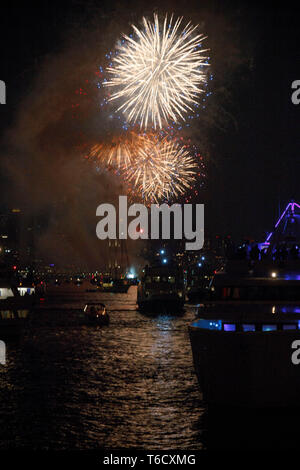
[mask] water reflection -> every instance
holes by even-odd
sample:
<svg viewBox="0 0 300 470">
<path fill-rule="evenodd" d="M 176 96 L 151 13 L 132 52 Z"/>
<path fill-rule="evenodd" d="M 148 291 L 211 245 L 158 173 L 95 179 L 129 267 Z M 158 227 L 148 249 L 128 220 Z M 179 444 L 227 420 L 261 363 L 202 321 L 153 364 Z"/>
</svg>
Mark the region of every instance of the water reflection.
<svg viewBox="0 0 300 470">
<path fill-rule="evenodd" d="M 146 316 L 136 311 L 136 289 L 131 289 L 128 294 L 77 294 L 52 303 L 50 311 L 40 312 L 37 321 L 32 323 L 18 343 L 12 343 L 7 350 L 7 365 L 0 369 L 0 448 L 17 447 L 63 449 L 117 448 L 172 449 L 199 449 L 203 447 L 199 422 L 203 408 L 193 368 L 187 326 L 194 316 L 193 308 L 189 310 L 182 316 Z M 90 300 L 95 295 L 109 307 L 111 323 L 109 327 L 75 327 L 67 321 L 81 305 Z"/>
<path fill-rule="evenodd" d="M 128 294 L 96 294 L 109 308 L 111 322 L 109 327 L 75 327 L 71 317 L 87 302 L 95 298 L 95 294 L 74 294 L 52 301 L 50 311 L 46 307 L 23 334 L 6 342 L 6 366 L 0 366 L 0 448 L 69 449 L 117 448 L 166 449 L 176 449 L 195 450 L 205 448 L 212 450 L 233 449 L 282 449 L 297 448 L 299 439 L 298 414 L 273 410 L 260 412 L 212 410 L 205 411 L 194 372 L 187 327 L 194 316 L 194 308 L 189 306 L 183 316 L 161 315 L 155 316 L 143 315 L 136 311 L 135 290 L 131 289 Z"/>
</svg>

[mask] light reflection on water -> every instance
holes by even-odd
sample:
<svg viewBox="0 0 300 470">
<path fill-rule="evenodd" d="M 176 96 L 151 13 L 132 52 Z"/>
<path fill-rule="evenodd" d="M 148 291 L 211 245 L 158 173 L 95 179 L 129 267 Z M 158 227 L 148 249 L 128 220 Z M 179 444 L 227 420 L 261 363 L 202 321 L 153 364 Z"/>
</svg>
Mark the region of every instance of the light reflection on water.
<svg viewBox="0 0 300 470">
<path fill-rule="evenodd" d="M 184 316 L 145 316 L 136 311 L 136 288 L 131 288 L 128 294 L 98 294 L 76 293 L 53 303 L 51 311 L 40 313 L 38 321 L 33 322 L 19 342 L 9 343 L 7 347 L 7 366 L 0 368 L 0 448 L 19 447 L 61 449 L 121 448 L 168 449 L 201 449 L 203 445 L 200 425 L 203 407 L 193 367 L 187 326 L 194 317 L 194 309 L 188 307 Z M 81 308 L 87 300 L 98 298 L 110 309 L 110 327 L 76 327 L 66 324 L 73 314 L 71 309 Z"/>
</svg>

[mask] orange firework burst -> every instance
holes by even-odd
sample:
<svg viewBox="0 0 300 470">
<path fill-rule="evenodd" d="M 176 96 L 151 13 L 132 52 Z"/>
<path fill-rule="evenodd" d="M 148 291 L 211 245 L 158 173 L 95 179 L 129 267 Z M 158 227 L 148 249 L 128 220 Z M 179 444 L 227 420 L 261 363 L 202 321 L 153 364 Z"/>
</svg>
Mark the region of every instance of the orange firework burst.
<svg viewBox="0 0 300 470">
<path fill-rule="evenodd" d="M 91 150 L 90 155 L 97 158 L 102 165 L 119 171 L 124 180 L 127 184 L 131 193 L 149 202 L 158 202 L 164 200 L 168 200 L 176 196 L 184 194 L 196 180 L 198 164 L 187 148 L 169 135 L 163 136 L 157 132 L 142 134 L 134 132 L 130 132 L 127 137 L 115 141 L 110 144 L 97 144 Z"/>
<path fill-rule="evenodd" d="M 129 139 L 113 139 L 111 143 L 108 144 L 106 143 L 95 144 L 90 151 L 90 156 L 98 159 L 101 164 L 107 167 L 115 169 L 122 169 L 127 168 L 131 161 L 132 153 L 132 147 L 131 143 Z"/>
</svg>

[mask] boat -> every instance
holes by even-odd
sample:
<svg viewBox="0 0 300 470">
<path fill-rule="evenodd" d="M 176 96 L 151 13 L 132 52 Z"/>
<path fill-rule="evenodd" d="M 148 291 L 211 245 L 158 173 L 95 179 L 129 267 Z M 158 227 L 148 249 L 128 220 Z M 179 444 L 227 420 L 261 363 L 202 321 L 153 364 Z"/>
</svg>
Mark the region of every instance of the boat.
<svg viewBox="0 0 300 470">
<path fill-rule="evenodd" d="M 5 340 L 9 338 L 20 334 L 23 328 L 27 323 L 30 317 L 31 310 L 26 308 L 2 309 L 1 307 L 0 314 L 0 339 Z"/>
<path fill-rule="evenodd" d="M 113 281 L 112 277 L 108 276 L 104 276 L 99 283 L 99 284 L 101 291 L 106 292 L 111 292 L 113 288 Z"/>
<path fill-rule="evenodd" d="M 0 280 L 0 339 L 6 339 L 9 337 L 17 335 L 21 332 L 26 323 L 28 322 L 33 305 L 35 301 L 34 287 L 29 287 L 21 286 L 17 287 L 6 281 Z"/>
<path fill-rule="evenodd" d="M 101 282 L 100 280 L 100 289 L 102 292 L 113 293 L 127 293 L 128 290 L 130 286 L 130 282 L 126 279 L 114 278 L 109 277 L 105 277 Z"/>
<path fill-rule="evenodd" d="M 118 293 L 127 293 L 129 288 L 131 284 L 128 279 L 114 279 L 113 282 L 113 284 L 111 292 Z"/>
<path fill-rule="evenodd" d="M 14 310 L 19 309 L 30 308 L 34 302 L 35 298 L 35 284 L 27 279 L 19 279 L 15 269 L 10 267 L 4 263 L 0 263 L 0 310 Z"/>
<path fill-rule="evenodd" d="M 104 304 L 102 303 L 87 303 L 84 308 L 83 313 L 84 311 L 84 319 L 87 324 L 94 325 L 108 325 L 110 320 L 109 315 Z"/>
<path fill-rule="evenodd" d="M 201 263 L 191 266 L 188 271 L 187 280 L 187 285 L 186 294 L 189 302 L 197 303 L 201 301 L 205 298 L 207 291 L 209 287 L 212 276 L 211 272 L 207 271 L 203 271 Z"/>
<path fill-rule="evenodd" d="M 138 286 L 137 301 L 139 309 L 143 311 L 176 312 L 183 310 L 185 299 L 185 288 L 183 270 L 177 266 L 150 266 L 146 265 L 144 269 Z"/>
<path fill-rule="evenodd" d="M 0 268 L 0 339 L 6 339 L 12 336 L 19 335 L 25 325 L 29 320 L 31 311 L 36 299 L 35 289 L 35 285 L 24 279 L 21 282 L 17 277 L 14 269 L 9 268 L 6 264 L 1 263 Z"/>
<path fill-rule="evenodd" d="M 269 237 L 261 246 L 258 256 L 247 256 L 248 246 L 244 252 L 244 259 L 236 259 L 228 260 L 226 267 L 215 274 L 210 286 L 209 294 L 199 307 L 197 317 L 189 327 L 189 332 L 192 349 L 194 366 L 204 400 L 210 407 L 252 407 L 256 408 L 279 407 L 300 407 L 300 258 L 296 254 L 300 237 L 300 214 L 295 215 L 295 205 L 280 218 L 273 232 L 274 237 Z M 289 231 L 293 223 L 299 228 L 293 234 Z M 296 220 L 292 223 L 291 218 Z"/>
</svg>

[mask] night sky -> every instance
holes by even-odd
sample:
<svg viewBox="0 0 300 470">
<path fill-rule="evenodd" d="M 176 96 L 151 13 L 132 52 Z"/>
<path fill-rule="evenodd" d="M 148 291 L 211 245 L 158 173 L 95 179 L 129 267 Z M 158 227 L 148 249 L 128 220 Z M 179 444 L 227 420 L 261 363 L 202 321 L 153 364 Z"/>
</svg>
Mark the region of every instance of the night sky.
<svg viewBox="0 0 300 470">
<path fill-rule="evenodd" d="M 266 231 L 270 230 L 279 210 L 291 199 L 300 200 L 299 178 L 300 162 L 300 150 L 299 127 L 300 107 L 291 103 L 291 83 L 300 78 L 299 19 L 292 2 L 284 2 L 277 5 L 253 1 L 229 2 L 205 1 L 200 4 L 211 17 L 224 18 L 232 28 L 231 41 L 245 59 L 231 70 L 229 63 L 224 74 L 216 77 L 216 86 L 223 85 L 224 91 L 217 96 L 230 119 L 223 129 L 214 126 L 208 131 L 211 143 L 206 189 L 198 199 L 206 204 L 206 231 L 212 234 L 232 234 L 236 237 L 244 236 L 262 239 Z M 7 86 L 7 104 L 0 107 L 0 130 L 3 135 L 13 125 L 20 102 L 30 90 L 44 58 L 59 51 L 68 34 L 98 15 L 100 23 L 109 21 L 112 15 L 125 10 L 130 11 L 133 17 L 143 11 L 142 2 L 87 1 L 79 0 L 66 2 L 42 1 L 37 5 L 29 1 L 19 7 L 15 3 L 8 7 L 1 6 L 0 28 L 1 46 L 1 67 L 0 79 L 5 81 Z M 182 6 L 166 2 L 159 2 L 159 7 L 176 13 L 183 9 L 185 17 L 189 19 L 189 8 L 193 17 L 197 16 L 198 2 L 182 2 Z M 218 35 L 217 26 L 213 28 L 210 23 L 208 35 L 211 40 L 211 55 L 214 61 L 214 42 L 218 41 L 218 58 L 221 50 L 222 38 Z M 7 191 L 6 176 L 4 171 L 1 177 L 3 193 Z M 151 11 L 151 2 L 146 2 L 147 12 Z M 226 47 L 223 60 L 226 65 Z"/>
</svg>

